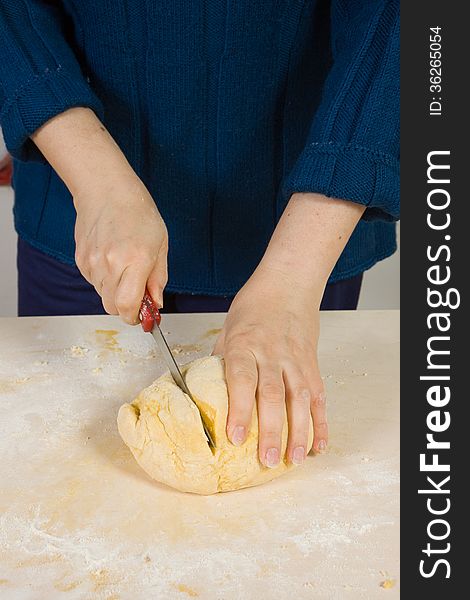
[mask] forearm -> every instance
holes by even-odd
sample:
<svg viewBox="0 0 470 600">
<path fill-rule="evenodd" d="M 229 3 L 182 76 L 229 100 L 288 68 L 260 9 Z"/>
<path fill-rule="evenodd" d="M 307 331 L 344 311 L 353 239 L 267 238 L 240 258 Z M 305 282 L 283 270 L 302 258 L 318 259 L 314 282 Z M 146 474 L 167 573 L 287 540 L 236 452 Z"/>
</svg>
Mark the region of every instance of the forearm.
<svg viewBox="0 0 470 600">
<path fill-rule="evenodd" d="M 86 191 L 87 185 L 96 187 L 104 178 L 116 178 L 133 171 L 122 152 L 109 133 L 91 109 L 77 107 L 60 114 L 47 122 L 31 136 L 36 145 L 67 186 L 74 197 L 78 195 L 78 191 Z"/>
<path fill-rule="evenodd" d="M 332 270 L 365 209 L 362 205 L 347 201 L 329 198 L 320 194 L 299 193 L 293 194 L 277 226 L 262 260 L 258 268 L 259 272 L 279 272 L 285 280 L 296 286 L 311 292 L 316 299 L 320 302 L 324 287 Z"/>
<path fill-rule="evenodd" d="M 118 146 L 93 112 L 85 108 L 73 108 L 49 120 L 31 138 L 70 190 L 77 213 L 75 226 L 76 264 L 82 274 L 102 298 L 104 309 L 111 314 L 119 314 L 127 323 L 135 324 L 144 292 L 147 287 L 155 301 L 162 305 L 162 295 L 167 279 L 167 259 L 168 241 L 166 228 L 151 195 L 129 164 Z"/>
</svg>

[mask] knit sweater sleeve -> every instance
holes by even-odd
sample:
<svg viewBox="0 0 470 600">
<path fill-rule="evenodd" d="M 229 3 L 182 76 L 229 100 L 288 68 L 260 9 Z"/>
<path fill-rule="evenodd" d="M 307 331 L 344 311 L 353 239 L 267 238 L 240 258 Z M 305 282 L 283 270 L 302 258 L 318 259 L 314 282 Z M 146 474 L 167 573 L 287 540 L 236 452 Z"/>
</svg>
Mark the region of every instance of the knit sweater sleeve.
<svg viewBox="0 0 470 600">
<path fill-rule="evenodd" d="M 66 16 L 58 3 L 50 0 L 0 0 L 0 121 L 8 150 L 16 158 L 23 160 L 44 160 L 30 137 L 41 125 L 59 113 L 76 106 L 89 107 L 102 116 L 102 105 L 91 89 L 70 46 L 66 41 L 65 24 Z"/>
<path fill-rule="evenodd" d="M 321 193 L 333 198 L 345 199 L 365 205 L 364 219 L 394 221 L 399 217 L 399 0 L 332 0 L 331 33 L 332 65 L 324 86 L 321 103 L 316 113 L 305 145 L 293 168 L 283 182 L 283 195 L 288 199 L 293 192 L 312 192 Z"/>
</svg>

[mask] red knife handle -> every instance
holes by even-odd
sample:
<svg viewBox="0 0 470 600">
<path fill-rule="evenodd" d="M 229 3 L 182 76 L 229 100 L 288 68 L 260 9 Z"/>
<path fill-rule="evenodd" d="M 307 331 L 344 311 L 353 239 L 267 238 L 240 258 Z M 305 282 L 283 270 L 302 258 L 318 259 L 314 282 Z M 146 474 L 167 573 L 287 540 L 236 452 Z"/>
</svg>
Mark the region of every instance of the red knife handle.
<svg viewBox="0 0 470 600">
<path fill-rule="evenodd" d="M 159 325 L 161 321 L 161 316 L 157 306 L 154 302 L 149 293 L 146 288 L 139 312 L 139 319 L 144 332 L 151 332 L 153 329 L 155 324 Z"/>
</svg>

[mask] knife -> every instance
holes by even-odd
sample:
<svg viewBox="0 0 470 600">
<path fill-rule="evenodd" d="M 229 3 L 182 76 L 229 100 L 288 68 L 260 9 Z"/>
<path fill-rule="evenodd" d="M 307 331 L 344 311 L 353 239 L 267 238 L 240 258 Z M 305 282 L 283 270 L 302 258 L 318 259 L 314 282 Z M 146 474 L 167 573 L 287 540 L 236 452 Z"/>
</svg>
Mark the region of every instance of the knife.
<svg viewBox="0 0 470 600">
<path fill-rule="evenodd" d="M 215 444 L 205 423 L 202 414 L 194 400 L 172 353 L 166 341 L 160 328 L 161 316 L 158 308 L 147 290 L 146 289 L 141 305 L 139 313 L 139 318 L 143 331 L 152 334 L 162 355 L 177 386 L 187 395 L 197 408 L 200 415 L 204 430 L 209 446 L 215 448 Z"/>
</svg>

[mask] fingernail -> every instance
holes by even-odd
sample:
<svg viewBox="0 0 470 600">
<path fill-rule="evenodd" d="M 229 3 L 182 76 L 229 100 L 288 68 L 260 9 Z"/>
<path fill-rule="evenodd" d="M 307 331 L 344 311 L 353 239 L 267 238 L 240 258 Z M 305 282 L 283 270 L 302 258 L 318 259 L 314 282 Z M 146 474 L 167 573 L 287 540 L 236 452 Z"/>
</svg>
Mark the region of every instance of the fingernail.
<svg viewBox="0 0 470 600">
<path fill-rule="evenodd" d="M 238 446 L 242 445 L 245 439 L 245 428 L 242 426 L 236 426 L 233 431 L 231 439 L 232 443 L 236 446 Z"/>
<path fill-rule="evenodd" d="M 321 439 L 318 445 L 318 452 L 321 453 L 325 453 L 326 449 L 326 441 Z"/>
<path fill-rule="evenodd" d="M 269 448 L 266 453 L 266 466 L 270 468 L 274 468 L 278 466 L 279 462 L 279 452 L 277 448 Z"/>
<path fill-rule="evenodd" d="M 299 446 L 294 449 L 292 457 L 292 463 L 296 465 L 301 465 L 303 462 L 305 458 L 305 451 L 303 447 Z"/>
</svg>

